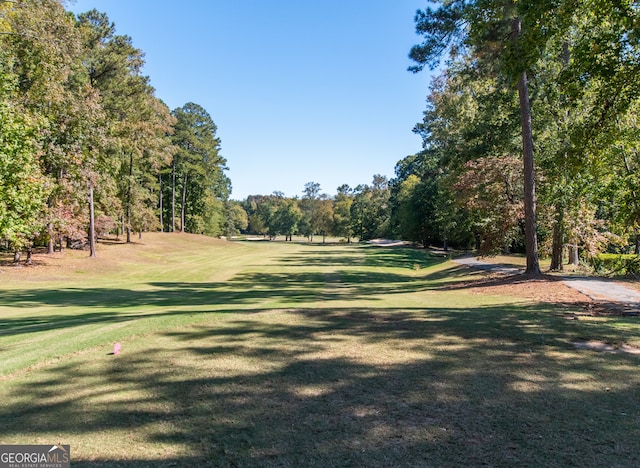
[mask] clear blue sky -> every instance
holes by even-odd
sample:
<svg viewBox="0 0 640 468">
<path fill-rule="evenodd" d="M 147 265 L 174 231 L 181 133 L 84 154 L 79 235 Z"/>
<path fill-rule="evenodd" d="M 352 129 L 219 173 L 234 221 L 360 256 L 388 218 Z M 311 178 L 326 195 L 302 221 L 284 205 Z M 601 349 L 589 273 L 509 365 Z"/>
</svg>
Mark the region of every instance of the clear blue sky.
<svg viewBox="0 0 640 468">
<path fill-rule="evenodd" d="M 305 183 L 312 181 L 320 184 L 322 192 L 333 195 L 339 185 L 370 184 L 374 173 L 392 177 L 396 161 L 421 149 L 421 139 L 412 133 L 413 126 L 422 118 L 430 77 L 426 72 L 415 75 L 407 71 L 409 49 L 421 39 L 415 34 L 413 20 L 416 10 L 428 6 L 427 0 L 183 0 L 76 0 L 67 7 L 77 13 L 95 9 L 107 13 L 118 33 L 131 36 L 134 45 L 146 53 L 145 74 L 149 76 L 159 98 L 173 109 L 191 101 L 201 105 L 210 113 L 217 126 L 233 187 L 232 198 L 242 199 L 251 194 L 269 194 L 278 190 L 289 196 L 301 195 Z"/>
</svg>

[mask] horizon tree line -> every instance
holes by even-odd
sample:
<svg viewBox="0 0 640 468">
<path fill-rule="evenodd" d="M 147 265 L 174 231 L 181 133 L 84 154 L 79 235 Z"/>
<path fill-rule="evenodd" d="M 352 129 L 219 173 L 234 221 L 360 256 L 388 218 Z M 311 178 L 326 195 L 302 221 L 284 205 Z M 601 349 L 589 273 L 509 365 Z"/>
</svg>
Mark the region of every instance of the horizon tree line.
<svg viewBox="0 0 640 468">
<path fill-rule="evenodd" d="M 432 81 L 423 120 L 413 128 L 423 139 L 423 150 L 398 161 L 392 180 L 377 174 L 370 185 L 339 186 L 334 197 L 323 194 L 315 181 L 305 184 L 302 198 L 255 194 L 242 201 L 228 200 L 231 188 L 214 121 L 204 108 L 192 102 L 170 112 L 142 73 L 144 55 L 126 35 L 117 35 L 106 14 L 93 10 L 75 17 L 57 0 L 0 1 L 0 240 L 17 255 L 41 242 L 50 253 L 67 245 L 88 243 L 93 256 L 97 237 L 111 232 L 131 240 L 131 233 L 158 230 L 230 237 L 242 231 L 268 236 L 340 236 L 346 241 L 390 237 L 444 247 L 475 248 L 483 253 L 526 252 L 528 273 L 538 273 L 538 252 L 552 257 L 552 269 L 560 270 L 565 259 L 574 263 L 603 251 L 640 253 L 640 130 L 637 117 L 640 106 L 640 10 L 634 1 L 577 2 L 573 0 L 514 2 L 442 1 L 415 14 L 416 31 L 423 41 L 410 51 L 415 71 L 445 63 Z"/>
</svg>

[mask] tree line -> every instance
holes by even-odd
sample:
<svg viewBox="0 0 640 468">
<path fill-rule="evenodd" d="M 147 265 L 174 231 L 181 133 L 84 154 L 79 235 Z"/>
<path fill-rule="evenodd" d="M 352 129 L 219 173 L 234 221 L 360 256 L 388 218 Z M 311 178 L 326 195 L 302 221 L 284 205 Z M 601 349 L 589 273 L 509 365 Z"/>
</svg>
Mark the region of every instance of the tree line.
<svg viewBox="0 0 640 468">
<path fill-rule="evenodd" d="M 142 74 L 144 55 L 127 36 L 118 34 L 106 15 L 95 10 L 75 16 L 56 0 L 0 1 L 0 240 L 17 253 L 41 241 L 52 253 L 57 245 L 87 242 L 94 254 L 96 236 L 112 232 L 127 236 L 149 230 L 182 231 L 218 236 L 247 232 L 268 236 L 327 235 L 364 240 L 380 237 L 400 238 L 424 245 L 475 247 L 483 252 L 526 251 L 528 273 L 538 273 L 538 251 L 552 256 L 552 269 L 561 269 L 564 257 L 574 262 L 607 251 L 640 253 L 639 149 L 640 49 L 640 8 L 636 0 L 533 0 L 528 2 L 448 0 L 416 13 L 416 31 L 423 39 L 409 53 L 416 64 L 411 71 L 441 67 L 430 88 L 423 119 L 413 130 L 423 138 L 422 150 L 397 162 L 393 179 L 375 175 L 370 185 L 339 186 L 334 197 L 321 193 L 317 182 L 306 183 L 302 197 L 287 198 L 281 193 L 248 196 L 244 201 L 229 201 L 231 185 L 213 120 L 204 108 L 192 102 L 172 111 L 156 96 L 148 78 Z"/>
<path fill-rule="evenodd" d="M 538 273 L 538 250 L 552 256 L 552 269 L 562 269 L 563 257 L 577 263 L 579 257 L 591 257 L 603 251 L 640 253 L 640 175 L 640 129 L 638 122 L 640 87 L 640 5 L 634 0 L 533 0 L 528 2 L 457 0 L 441 2 L 416 14 L 416 31 L 423 39 L 410 51 L 415 73 L 426 66 L 435 69 L 445 60 L 432 84 L 423 121 L 414 128 L 423 139 L 423 150 L 398 162 L 392 191 L 397 203 L 397 227 L 404 237 L 424 243 L 474 245 L 484 252 L 527 251 L 527 273 Z"/>
<path fill-rule="evenodd" d="M 132 233 L 153 230 L 182 231 L 219 235 L 226 233 L 231 207 L 228 199 L 231 188 L 215 124 L 205 109 L 192 102 L 172 111 L 157 97 L 148 77 L 143 75 L 144 53 L 133 45 L 130 37 L 116 34 L 115 26 L 104 13 L 93 10 L 76 16 L 67 11 L 58 0 L 14 0 L 0 3 L 0 192 L 0 240 L 19 257 L 25 249 L 29 256 L 34 243 L 43 243 L 51 253 L 65 245 L 88 244 L 93 256 L 97 236 L 113 232 L 124 235 L 129 243 Z"/>
<path fill-rule="evenodd" d="M 634 0 L 534 0 L 529 2 L 448 0 L 416 13 L 415 25 L 422 42 L 413 47 L 409 54 L 416 64 L 409 69 L 415 73 L 426 67 L 440 70 L 431 84 L 423 119 L 413 130 L 423 138 L 423 150 L 398 161 L 394 176 L 380 192 L 380 184 L 353 190 L 342 186 L 327 206 L 333 206 L 333 222 L 321 221 L 317 233 L 332 225 L 334 235 L 362 237 L 390 236 L 422 244 L 474 248 L 484 253 L 527 252 L 527 273 L 539 273 L 538 254 L 550 255 L 554 271 L 563 269 L 563 259 L 572 263 L 595 257 L 600 252 L 640 253 L 640 128 L 638 124 L 640 84 L 640 5 Z M 309 195 L 305 192 L 297 213 L 277 222 L 278 205 L 283 197 L 250 197 L 244 204 L 257 233 L 289 232 L 295 218 L 301 233 L 313 231 L 310 221 Z"/>
<path fill-rule="evenodd" d="M 249 215 L 249 231 L 266 235 L 327 232 L 347 238 L 393 237 L 428 245 L 474 248 L 484 253 L 527 252 L 527 273 L 539 273 L 538 253 L 551 256 L 553 270 L 562 270 L 564 260 L 577 264 L 580 259 L 592 259 L 601 252 L 640 253 L 640 168 L 638 112 L 640 108 L 640 5 L 633 0 L 537 0 L 526 2 L 450 0 L 416 13 L 416 32 L 424 39 L 409 52 L 416 65 L 409 70 L 417 72 L 426 66 L 434 70 L 445 60 L 432 82 L 423 119 L 413 130 L 423 138 L 423 150 L 398 161 L 391 181 L 377 175 L 372 186 L 340 187 L 335 197 L 316 197 L 308 183 L 302 199 L 286 199 L 280 194 L 249 197 L 241 204 Z"/>
<path fill-rule="evenodd" d="M 302 197 L 287 197 L 281 192 L 275 192 L 271 195 L 251 195 L 241 202 L 234 202 L 239 213 L 234 226 L 246 233 L 265 236 L 272 239 L 279 235 L 285 236 L 285 240 L 291 240 L 293 235 L 305 236 L 313 241 L 314 236 L 321 235 L 325 241 L 326 236 L 340 236 L 344 242 L 350 243 L 353 239 L 366 240 L 384 236 L 389 232 L 389 209 L 390 189 L 388 179 L 381 175 L 375 175 L 371 185 L 360 184 L 354 188 L 344 184 L 337 188 L 337 194 L 333 197 L 321 192 L 320 184 L 313 182 L 305 183 Z"/>
</svg>

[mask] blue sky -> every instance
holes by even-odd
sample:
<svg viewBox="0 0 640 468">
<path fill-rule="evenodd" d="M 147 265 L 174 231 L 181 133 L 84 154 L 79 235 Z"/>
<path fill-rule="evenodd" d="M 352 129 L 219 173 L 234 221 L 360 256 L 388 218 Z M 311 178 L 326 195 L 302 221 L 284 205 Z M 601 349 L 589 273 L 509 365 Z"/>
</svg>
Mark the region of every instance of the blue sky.
<svg viewBox="0 0 640 468">
<path fill-rule="evenodd" d="M 106 13 L 115 24 L 117 33 L 131 36 L 134 45 L 146 53 L 145 74 L 149 76 L 159 98 L 173 109 L 191 101 L 200 104 L 210 113 L 217 126 L 233 187 L 232 198 L 242 199 L 251 194 L 269 194 L 278 190 L 289 196 L 300 196 L 306 182 L 320 183 L 322 192 L 334 195 L 338 186 L 370 183 L 374 174 L 382 174 L 391 178 L 397 161 L 422 149 L 420 138 L 412 133 L 413 126 L 422 118 L 430 77 L 428 73 L 413 74 L 407 71 L 409 49 L 421 39 L 415 34 L 413 20 L 416 10 L 428 6 L 426 0 L 183 0 L 76 0 L 67 7 L 77 13 L 95 8 Z"/>
</svg>

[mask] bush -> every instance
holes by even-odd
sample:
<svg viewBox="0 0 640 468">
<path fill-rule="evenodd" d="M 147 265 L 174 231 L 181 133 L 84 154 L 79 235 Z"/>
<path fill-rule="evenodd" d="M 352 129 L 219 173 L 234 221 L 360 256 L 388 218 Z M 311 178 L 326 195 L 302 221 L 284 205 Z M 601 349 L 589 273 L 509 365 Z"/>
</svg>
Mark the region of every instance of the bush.
<svg viewBox="0 0 640 468">
<path fill-rule="evenodd" d="M 597 273 L 602 273 L 614 275 L 640 275 L 640 257 L 634 254 L 608 254 L 602 253 L 591 258 L 591 265 Z"/>
</svg>

